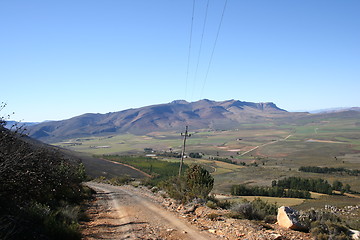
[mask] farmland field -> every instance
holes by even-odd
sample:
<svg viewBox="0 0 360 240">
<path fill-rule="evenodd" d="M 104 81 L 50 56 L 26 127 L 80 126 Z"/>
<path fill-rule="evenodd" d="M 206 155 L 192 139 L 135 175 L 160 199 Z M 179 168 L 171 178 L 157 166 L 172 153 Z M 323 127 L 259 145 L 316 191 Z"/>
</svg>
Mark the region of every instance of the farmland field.
<svg viewBox="0 0 360 240">
<path fill-rule="evenodd" d="M 229 193 L 232 184 L 244 184 L 269 186 L 273 180 L 277 180 L 284 177 L 297 176 L 309 178 L 322 178 L 328 180 L 331 184 L 334 180 L 338 180 L 345 184 L 349 184 L 352 190 L 360 192 L 360 177 L 342 173 L 323 174 L 297 171 L 302 166 L 308 166 L 329 167 L 351 169 L 360 169 L 360 127 L 358 119 L 350 117 L 346 118 L 336 117 L 324 119 L 317 117 L 302 119 L 264 124 L 244 124 L 235 129 L 223 131 L 203 130 L 191 131 L 191 125 L 189 129 L 192 136 L 186 141 L 186 153 L 197 152 L 204 154 L 201 159 L 185 158 L 185 164 L 199 163 L 212 173 L 215 179 L 214 193 Z M 144 148 L 151 149 L 158 159 L 169 161 L 179 161 L 178 157 L 174 158 L 159 156 L 160 153 L 169 152 L 181 152 L 182 138 L 179 132 L 154 132 L 143 136 L 127 134 L 120 135 L 97 136 L 84 138 L 70 139 L 65 142 L 60 142 L 55 145 L 96 155 L 108 154 L 131 155 L 145 155 Z M 227 159 L 237 163 L 245 164 L 245 166 L 227 163 L 216 159 Z"/>
</svg>

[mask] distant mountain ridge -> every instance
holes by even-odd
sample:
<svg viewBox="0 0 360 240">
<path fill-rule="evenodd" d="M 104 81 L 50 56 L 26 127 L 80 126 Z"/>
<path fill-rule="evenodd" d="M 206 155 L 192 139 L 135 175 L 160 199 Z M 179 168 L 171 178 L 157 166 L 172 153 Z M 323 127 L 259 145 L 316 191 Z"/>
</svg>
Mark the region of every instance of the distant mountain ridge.
<svg viewBox="0 0 360 240">
<path fill-rule="evenodd" d="M 10 121 L 6 121 L 5 127 L 9 129 L 16 127 L 24 126 L 25 127 L 35 125 L 39 123 L 37 122 L 26 122 Z"/>
<path fill-rule="evenodd" d="M 44 141 L 49 142 L 78 137 L 88 136 L 98 134 L 122 133 L 143 134 L 155 131 L 178 130 L 182 130 L 186 124 L 192 127 L 190 129 L 202 129 L 207 128 L 214 129 L 221 128 L 228 129 L 246 122 L 258 122 L 286 116 L 290 114 L 294 114 L 279 108 L 273 103 L 269 102 L 261 103 L 246 102 L 237 100 L 215 101 L 205 99 L 194 102 L 189 102 L 182 100 L 178 100 L 165 104 L 161 104 L 103 114 L 98 114 L 88 113 L 65 120 L 48 122 L 45 122 L 28 127 L 31 137 Z"/>
<path fill-rule="evenodd" d="M 351 111 L 360 111 L 360 107 L 340 107 L 336 108 L 333 108 L 321 109 L 309 111 L 311 113 L 332 113 L 336 112 Z"/>
</svg>

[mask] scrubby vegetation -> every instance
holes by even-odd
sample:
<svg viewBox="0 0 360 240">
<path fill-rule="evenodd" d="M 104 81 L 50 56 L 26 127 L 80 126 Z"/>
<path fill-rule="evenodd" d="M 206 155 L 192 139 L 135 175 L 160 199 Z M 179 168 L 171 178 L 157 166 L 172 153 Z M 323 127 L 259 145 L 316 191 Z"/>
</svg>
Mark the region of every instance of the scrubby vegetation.
<svg viewBox="0 0 360 240">
<path fill-rule="evenodd" d="M 185 175 L 179 176 L 181 177 L 176 176 L 172 177 L 165 181 L 160 184 L 163 189 L 165 189 L 169 196 L 184 203 L 192 200 L 196 198 L 207 199 L 208 196 L 213 187 L 214 179 L 208 171 L 199 165 L 194 165 L 186 170 Z"/>
<path fill-rule="evenodd" d="M 249 186 L 242 184 L 238 185 L 233 185 L 231 188 L 231 194 L 237 196 L 262 196 L 292 198 L 302 198 L 309 199 L 311 196 L 310 192 L 308 191 L 303 190 L 285 189 L 281 187 L 271 187 Z"/>
<path fill-rule="evenodd" d="M 21 137 L 18 132 L 12 132 L 4 128 L 5 121 L 1 120 L 0 123 L 0 239 L 29 239 L 29 235 L 33 239 L 80 239 L 81 235 L 78 228 L 78 220 L 84 216 L 78 204 L 86 197 L 90 195 L 90 189 L 86 189 L 80 184 L 85 178 L 85 170 L 83 165 L 79 162 L 69 158 L 55 149 L 31 143 L 31 140 L 24 136 Z"/>
<path fill-rule="evenodd" d="M 299 169 L 299 171 L 305 172 L 322 173 L 326 174 L 327 173 L 342 173 L 354 176 L 359 176 L 360 174 L 360 170 L 355 170 L 347 169 L 342 167 L 338 168 L 328 167 L 307 166 L 301 166 Z"/>
<path fill-rule="evenodd" d="M 310 230 L 310 231 L 315 238 L 320 240 L 331 239 L 341 240 L 352 239 L 350 235 L 349 228 L 348 224 L 336 214 L 330 211 L 326 210 L 319 210 L 309 209 L 311 210 L 304 211 L 300 213 L 300 217 L 299 219 L 303 226 Z"/>
<path fill-rule="evenodd" d="M 262 200 L 258 198 L 257 198 L 251 202 L 245 200 L 241 203 L 233 204 L 231 207 L 231 214 L 230 216 L 234 218 L 243 218 L 251 220 L 266 220 L 270 222 L 271 222 L 276 219 L 276 217 L 278 206 L 275 204 L 271 204 Z"/>
</svg>

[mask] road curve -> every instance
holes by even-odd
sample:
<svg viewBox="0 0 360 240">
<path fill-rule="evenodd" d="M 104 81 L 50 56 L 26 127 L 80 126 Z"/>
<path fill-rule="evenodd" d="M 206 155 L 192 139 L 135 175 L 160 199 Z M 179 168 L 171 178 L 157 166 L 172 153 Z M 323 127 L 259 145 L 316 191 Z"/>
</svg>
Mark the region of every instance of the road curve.
<svg viewBox="0 0 360 240">
<path fill-rule="evenodd" d="M 190 239 L 197 240 L 216 239 L 208 233 L 199 230 L 174 214 L 166 210 L 145 196 L 135 191 L 128 187 L 120 186 L 115 186 L 99 183 L 89 182 L 85 184 L 94 189 L 100 196 L 101 200 L 98 204 L 102 204 L 107 213 L 100 218 L 97 224 L 97 236 L 93 232 L 92 236 L 85 237 L 85 239 L 147 239 Z"/>
</svg>

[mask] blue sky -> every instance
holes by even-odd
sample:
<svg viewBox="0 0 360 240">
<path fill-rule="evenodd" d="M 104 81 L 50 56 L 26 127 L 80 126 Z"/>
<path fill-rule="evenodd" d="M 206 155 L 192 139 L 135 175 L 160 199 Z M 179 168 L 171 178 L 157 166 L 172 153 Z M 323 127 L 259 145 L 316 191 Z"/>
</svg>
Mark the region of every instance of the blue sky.
<svg viewBox="0 0 360 240">
<path fill-rule="evenodd" d="M 215 49 L 214 46 L 225 0 L 210 0 L 204 34 L 203 25 L 208 0 L 195 0 L 192 34 L 190 34 L 193 4 L 193 0 L 79 0 L 75 1 L 21 0 L 1 0 L 0 5 L 0 76 L 1 89 L 0 101 L 9 104 L 0 114 L 15 112 L 13 120 L 36 121 L 65 119 L 85 113 L 106 113 L 155 104 L 166 103 L 178 99 L 193 101 L 205 98 L 218 101 L 232 99 L 255 102 L 273 102 L 281 108 L 292 111 L 340 107 L 360 106 L 360 0 L 354 0 L 228 0 Z M 207 76 L 206 75 L 213 48 L 213 56 Z M 192 40 L 189 53 L 190 35 Z"/>
</svg>

